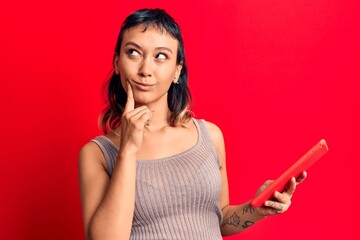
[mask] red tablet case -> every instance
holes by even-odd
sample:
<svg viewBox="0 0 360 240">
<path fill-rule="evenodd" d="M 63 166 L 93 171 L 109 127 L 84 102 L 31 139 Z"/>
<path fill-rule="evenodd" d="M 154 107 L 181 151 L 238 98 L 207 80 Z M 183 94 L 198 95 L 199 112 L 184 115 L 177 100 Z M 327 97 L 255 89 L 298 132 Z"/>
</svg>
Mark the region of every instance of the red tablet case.
<svg viewBox="0 0 360 240">
<path fill-rule="evenodd" d="M 264 202 L 272 197 L 275 191 L 282 192 L 289 181 L 292 177 L 296 177 L 295 178 L 310 167 L 318 160 L 328 151 L 328 147 L 326 141 L 322 139 L 297 161 L 289 168 L 278 178 L 274 181 L 265 189 L 250 202 L 250 206 L 257 207 L 263 206 Z"/>
</svg>

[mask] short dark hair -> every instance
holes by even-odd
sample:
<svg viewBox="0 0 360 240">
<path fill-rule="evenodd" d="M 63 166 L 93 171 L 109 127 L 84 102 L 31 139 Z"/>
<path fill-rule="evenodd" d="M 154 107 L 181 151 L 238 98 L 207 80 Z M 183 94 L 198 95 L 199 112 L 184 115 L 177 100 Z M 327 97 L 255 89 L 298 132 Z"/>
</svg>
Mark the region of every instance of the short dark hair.
<svg viewBox="0 0 360 240">
<path fill-rule="evenodd" d="M 185 58 L 184 45 L 181 31 L 179 26 L 169 14 L 165 10 L 156 8 L 157 9 L 141 9 L 129 15 L 122 24 L 115 48 L 114 57 L 113 61 L 114 63 L 115 57 L 119 55 L 124 33 L 128 29 L 142 25 L 144 25 L 144 31 L 146 31 L 149 26 L 155 26 L 161 31 L 165 31 L 178 41 L 178 47 L 176 63 L 182 65 L 180 76 L 179 74 L 178 84 L 171 84 L 171 85 L 168 91 L 168 106 L 171 112 L 169 122 L 172 127 L 187 122 L 191 117 L 190 107 L 191 103 L 191 96 L 188 84 L 188 73 Z M 112 73 L 106 84 L 107 92 L 106 106 L 101 114 L 99 123 L 100 127 L 105 134 L 110 130 L 115 128 L 120 124 L 120 120 L 126 103 L 127 95 L 121 83 L 120 76 L 113 72 Z"/>
</svg>

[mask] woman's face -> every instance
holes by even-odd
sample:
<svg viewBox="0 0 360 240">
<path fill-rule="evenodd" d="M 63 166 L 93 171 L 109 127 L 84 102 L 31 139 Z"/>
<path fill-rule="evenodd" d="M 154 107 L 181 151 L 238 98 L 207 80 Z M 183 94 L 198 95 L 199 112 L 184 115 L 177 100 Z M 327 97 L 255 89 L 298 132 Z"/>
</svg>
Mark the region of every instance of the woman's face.
<svg viewBox="0 0 360 240">
<path fill-rule="evenodd" d="M 145 32 L 143 25 L 127 29 L 124 33 L 119 55 L 115 57 L 114 65 L 115 69 L 115 73 L 120 75 L 122 86 L 127 91 L 127 81 L 129 81 L 132 87 L 135 101 L 137 105 L 146 105 L 160 101 L 167 101 L 167 92 L 171 84 L 177 82 L 181 71 L 182 65 L 176 63 L 178 46 L 178 41 L 165 31 L 160 30 L 154 26 L 149 26 Z"/>
</svg>

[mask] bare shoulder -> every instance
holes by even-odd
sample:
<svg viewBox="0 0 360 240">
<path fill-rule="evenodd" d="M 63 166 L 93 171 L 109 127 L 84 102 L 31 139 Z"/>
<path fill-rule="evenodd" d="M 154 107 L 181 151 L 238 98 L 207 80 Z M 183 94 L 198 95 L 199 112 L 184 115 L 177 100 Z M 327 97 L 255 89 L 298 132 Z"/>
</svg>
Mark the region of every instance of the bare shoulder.
<svg viewBox="0 0 360 240">
<path fill-rule="evenodd" d="M 97 144 L 93 142 L 89 142 L 82 146 L 79 153 L 79 158 L 81 158 L 81 159 L 88 156 L 99 156 L 101 155 L 101 151 L 97 145 Z"/>
<path fill-rule="evenodd" d="M 223 145 L 224 139 L 223 140 L 223 135 L 221 129 L 215 124 L 211 122 L 206 121 L 206 124 L 209 131 L 211 137 L 217 147 Z"/>
<path fill-rule="evenodd" d="M 103 155 L 100 149 L 95 142 L 89 142 L 82 146 L 82 147 L 79 152 L 78 161 L 79 159 L 79 167 L 81 167 L 89 165 L 93 165 L 93 166 L 97 165 L 103 167 L 105 166 L 105 160 Z"/>
</svg>

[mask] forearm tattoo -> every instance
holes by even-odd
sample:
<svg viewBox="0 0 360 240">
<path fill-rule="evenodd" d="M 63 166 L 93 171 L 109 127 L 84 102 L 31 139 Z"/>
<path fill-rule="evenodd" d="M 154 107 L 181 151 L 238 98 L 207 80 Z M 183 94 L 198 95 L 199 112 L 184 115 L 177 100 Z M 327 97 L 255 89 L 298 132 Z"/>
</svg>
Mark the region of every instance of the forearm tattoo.
<svg viewBox="0 0 360 240">
<path fill-rule="evenodd" d="M 243 228 L 245 229 L 253 225 L 255 223 L 251 221 L 245 221 L 242 225 Z"/>
<path fill-rule="evenodd" d="M 243 215 L 248 212 L 250 212 L 251 215 L 254 211 L 254 208 L 252 207 L 247 203 L 246 203 L 243 209 Z"/>
<path fill-rule="evenodd" d="M 230 225 L 236 227 L 240 227 L 240 226 L 245 229 L 253 225 L 254 223 L 254 222 L 246 220 L 242 222 L 239 215 L 238 216 L 236 212 L 234 212 L 231 216 L 224 220 L 220 226 L 221 228 L 225 226 L 226 225 Z M 250 205 L 246 204 L 243 209 L 243 211 L 242 215 L 243 215 L 248 212 L 250 212 L 250 214 L 252 214 L 254 210 Z"/>
<path fill-rule="evenodd" d="M 220 226 L 220 227 L 224 227 L 226 225 L 231 225 L 237 227 L 241 226 L 240 225 L 240 218 L 236 213 L 235 211 L 229 218 L 225 219 L 221 225 Z"/>
</svg>

